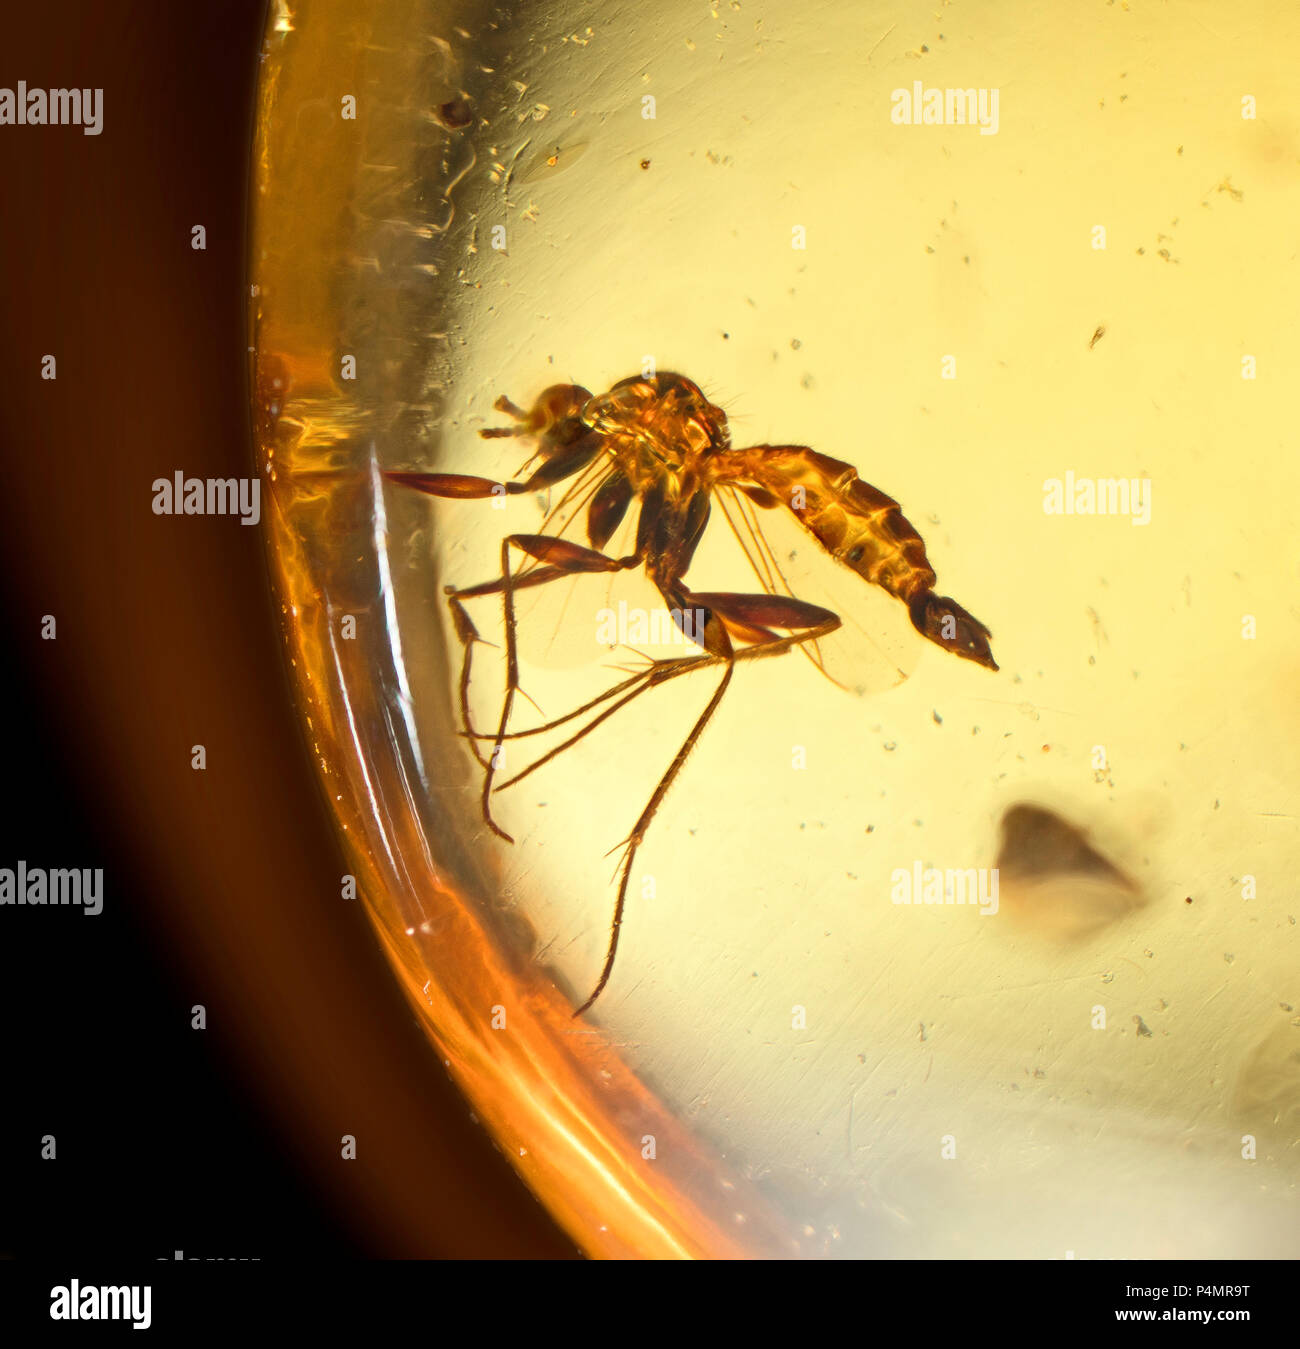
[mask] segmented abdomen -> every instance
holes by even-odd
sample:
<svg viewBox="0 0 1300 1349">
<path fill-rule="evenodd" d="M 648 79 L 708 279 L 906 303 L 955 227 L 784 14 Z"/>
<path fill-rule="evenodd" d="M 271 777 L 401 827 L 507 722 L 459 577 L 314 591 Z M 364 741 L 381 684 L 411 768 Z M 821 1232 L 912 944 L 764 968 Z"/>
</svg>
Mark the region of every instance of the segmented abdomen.
<svg viewBox="0 0 1300 1349">
<path fill-rule="evenodd" d="M 867 580 L 907 603 L 918 592 L 932 590 L 936 579 L 919 534 L 902 513 L 898 503 L 859 478 L 853 466 L 802 446 L 760 445 L 718 456 L 736 461 L 737 474 L 783 504 L 832 555 Z"/>
</svg>

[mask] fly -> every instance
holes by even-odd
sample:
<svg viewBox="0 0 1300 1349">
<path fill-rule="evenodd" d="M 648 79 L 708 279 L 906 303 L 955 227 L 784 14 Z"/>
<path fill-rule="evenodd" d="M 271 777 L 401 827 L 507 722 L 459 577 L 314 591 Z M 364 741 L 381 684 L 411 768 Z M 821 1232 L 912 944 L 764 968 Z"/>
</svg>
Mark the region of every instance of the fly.
<svg viewBox="0 0 1300 1349">
<path fill-rule="evenodd" d="M 588 1012 L 606 986 L 613 969 L 633 861 L 663 800 L 726 694 L 737 664 L 802 649 L 818 665 L 819 644 L 842 625 L 840 614 L 792 595 L 771 548 L 764 549 L 757 511 L 786 511 L 838 562 L 905 605 L 915 630 L 946 651 L 996 672 L 987 628 L 952 599 L 938 596 L 922 538 L 892 498 L 862 480 L 853 466 L 801 445 L 732 446 L 725 414 L 680 373 L 625 378 L 599 397 L 573 383 L 550 386 L 526 412 L 503 395 L 494 406 L 515 424 L 479 431 L 486 438 L 522 436 L 532 440 L 537 451 L 515 478 L 505 483 L 465 474 L 389 471 L 388 480 L 437 497 L 469 500 L 532 493 L 572 480 L 568 492 L 537 533 L 511 533 L 501 543 L 500 574 L 484 583 L 445 591 L 462 651 L 459 694 L 463 732 L 483 772 L 481 811 L 488 828 L 507 841 L 513 841 L 492 817 L 491 798 L 573 745 L 641 694 L 680 676 L 713 667 L 721 677 L 707 704 L 663 774 L 625 842 L 605 961 L 593 990 L 574 1016 Z M 522 732 L 511 732 L 511 715 L 519 680 L 515 595 L 523 590 L 583 574 L 610 574 L 641 569 L 698 653 L 649 661 L 647 666 L 567 715 Z M 696 591 L 684 581 L 716 502 L 735 531 L 733 512 L 738 512 L 759 552 L 745 549 L 764 593 Z M 500 595 L 504 618 L 506 686 L 496 731 L 476 732 L 468 707 L 473 647 L 480 639 L 464 602 Z M 590 713 L 592 719 L 526 769 L 500 784 L 494 778 L 504 741 L 557 729 Z M 562 507 L 575 501 L 586 510 L 587 546 L 545 531 Z M 639 505 L 634 547 L 619 557 L 604 551 L 634 502 Z"/>
</svg>

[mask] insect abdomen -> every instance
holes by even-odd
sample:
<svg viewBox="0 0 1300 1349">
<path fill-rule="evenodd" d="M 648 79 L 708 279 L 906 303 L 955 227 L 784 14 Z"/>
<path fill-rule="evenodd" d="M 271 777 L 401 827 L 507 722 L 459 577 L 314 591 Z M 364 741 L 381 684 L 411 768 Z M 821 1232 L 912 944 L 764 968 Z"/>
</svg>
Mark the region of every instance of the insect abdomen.
<svg viewBox="0 0 1300 1349">
<path fill-rule="evenodd" d="M 932 589 L 936 578 L 928 562 L 923 541 L 894 500 L 860 479 L 853 466 L 802 446 L 756 446 L 742 452 L 748 477 L 779 500 L 818 540 L 826 550 L 865 579 L 907 603 L 918 592 Z"/>
</svg>

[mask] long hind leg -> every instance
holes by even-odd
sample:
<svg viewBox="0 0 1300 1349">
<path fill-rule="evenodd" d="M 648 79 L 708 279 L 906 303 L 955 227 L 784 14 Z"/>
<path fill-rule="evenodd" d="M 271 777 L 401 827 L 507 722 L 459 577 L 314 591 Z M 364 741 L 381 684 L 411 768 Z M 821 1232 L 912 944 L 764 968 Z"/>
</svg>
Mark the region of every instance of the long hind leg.
<svg viewBox="0 0 1300 1349">
<path fill-rule="evenodd" d="M 705 612 L 703 642 L 706 654 L 689 662 L 694 670 L 721 663 L 724 667 L 723 678 L 656 787 L 624 844 L 625 849 L 605 961 L 592 993 L 573 1015 L 580 1016 L 590 1009 L 608 983 L 616 957 L 631 871 L 635 856 L 665 796 L 721 702 L 730 683 L 736 662 L 777 656 L 802 643 L 820 640 L 840 626 L 841 618 L 833 612 L 796 599 L 770 595 L 692 594 L 683 589 L 665 595 L 671 609 L 682 612 L 693 606 Z M 738 652 L 733 648 L 731 632 L 752 643 Z M 793 629 L 791 636 L 779 637 L 770 627 Z"/>
</svg>

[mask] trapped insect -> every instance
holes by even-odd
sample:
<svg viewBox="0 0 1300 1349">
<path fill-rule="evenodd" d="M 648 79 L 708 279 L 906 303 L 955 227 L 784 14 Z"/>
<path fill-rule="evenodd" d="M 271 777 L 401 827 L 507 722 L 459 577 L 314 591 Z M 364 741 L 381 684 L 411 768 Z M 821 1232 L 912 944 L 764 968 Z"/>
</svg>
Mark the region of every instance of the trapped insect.
<svg viewBox="0 0 1300 1349">
<path fill-rule="evenodd" d="M 473 499 L 535 492 L 572 479 L 563 500 L 549 513 L 540 533 L 512 533 L 501 541 L 500 574 L 477 585 L 446 588 L 452 619 L 463 650 L 459 692 L 463 729 L 483 772 L 481 808 L 485 823 L 502 838 L 513 842 L 492 817 L 491 795 L 535 771 L 644 692 L 679 676 L 715 667 L 721 676 L 707 704 L 670 762 L 626 839 L 606 957 L 592 992 L 574 1015 L 586 1013 L 603 991 L 613 970 L 633 860 L 665 796 L 721 703 L 739 663 L 802 649 L 819 665 L 818 644 L 841 626 L 841 615 L 792 594 L 770 547 L 754 563 L 762 594 L 694 590 L 684 581 L 716 502 L 735 529 L 728 502 L 740 512 L 755 543 L 762 546 L 757 510 L 788 512 L 839 564 L 904 603 L 917 632 L 945 650 L 996 672 L 987 628 L 953 600 L 937 595 L 923 540 L 892 498 L 861 480 L 853 466 L 801 445 L 758 445 L 733 449 L 725 415 L 691 380 L 672 372 L 624 379 L 598 397 L 574 383 L 550 386 L 526 412 L 502 395 L 494 406 L 516 424 L 480 431 L 483 437 L 523 436 L 533 440 L 537 452 L 517 477 L 507 483 L 463 474 L 389 471 L 388 480 L 439 498 Z M 609 574 L 641 568 L 698 653 L 656 660 L 577 709 L 539 726 L 513 733 L 510 720 L 519 681 L 515 594 L 580 574 Z M 475 731 L 468 706 L 473 647 L 480 638 L 464 602 L 487 596 L 501 596 L 505 634 L 505 693 L 496 731 Z M 504 741 L 554 730 L 590 714 L 590 719 L 569 737 L 505 783 L 494 781 Z M 574 501 L 586 512 L 587 547 L 545 530 Z M 633 551 L 614 557 L 603 551 L 635 501 L 639 507 Z"/>
</svg>

